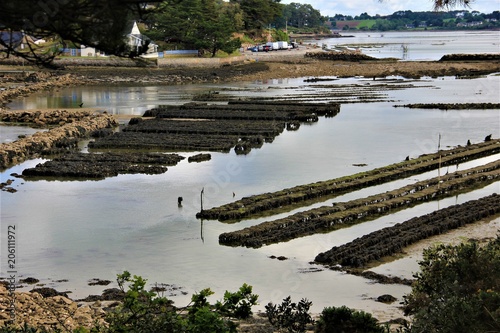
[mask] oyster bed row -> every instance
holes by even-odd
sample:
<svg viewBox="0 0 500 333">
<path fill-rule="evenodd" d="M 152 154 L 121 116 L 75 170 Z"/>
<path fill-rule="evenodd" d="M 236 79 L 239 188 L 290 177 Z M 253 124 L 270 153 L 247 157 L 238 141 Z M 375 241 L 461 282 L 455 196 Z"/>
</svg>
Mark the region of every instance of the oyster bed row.
<svg viewBox="0 0 500 333">
<path fill-rule="evenodd" d="M 112 177 L 121 174 L 133 174 L 137 173 L 150 174 L 160 174 L 167 171 L 167 166 L 173 166 L 185 158 L 177 154 L 131 153 L 126 154 L 110 153 L 97 154 L 77 153 L 68 153 L 49 161 L 37 164 L 34 168 L 28 168 L 22 171 L 23 177 L 28 178 L 36 177 L 40 178 L 53 177 L 96 179 L 102 179 L 106 177 Z"/>
<path fill-rule="evenodd" d="M 316 255 L 315 262 L 333 266 L 340 265 L 344 268 L 357 268 L 365 266 L 384 257 L 390 256 L 402 251 L 404 247 L 430 237 L 495 215 L 500 213 L 500 195 L 492 194 L 490 196 L 445 208 L 419 217 L 415 217 L 402 223 L 370 233 L 345 244 Z"/>
<path fill-rule="evenodd" d="M 237 201 L 220 206 L 204 210 L 197 214 L 197 218 L 210 219 L 217 219 L 221 221 L 242 219 L 274 210 L 307 205 L 307 203 L 321 198 L 325 200 L 358 189 L 383 183 L 436 169 L 440 166 L 448 166 L 461 163 L 500 152 L 500 139 L 490 141 L 438 152 L 438 153 L 423 155 L 417 158 L 364 172 L 339 178 L 302 185 L 274 192 L 245 197 Z"/>
<path fill-rule="evenodd" d="M 296 103 L 283 105 L 278 102 L 255 103 L 233 102 L 225 105 L 211 105 L 199 103 L 188 103 L 181 106 L 163 106 L 146 111 L 142 118 L 133 118 L 122 131 L 90 143 L 89 148 L 97 150 L 116 149 L 172 150 L 183 151 L 215 151 L 228 152 L 232 149 L 238 154 L 247 154 L 254 148 L 259 148 L 266 142 L 272 142 L 284 129 L 291 130 L 297 130 L 302 122 L 318 122 L 318 115 L 326 115 L 335 116 L 340 110 L 340 105 L 335 103 L 319 104 Z"/>
<path fill-rule="evenodd" d="M 500 161 L 496 161 L 486 165 L 462 171 L 457 171 L 444 176 L 432 178 L 428 180 L 422 181 L 388 192 L 329 206 L 325 206 L 294 214 L 281 219 L 266 222 L 240 230 L 221 234 L 218 239 L 220 244 L 235 246 L 244 246 L 257 248 L 266 245 L 290 240 L 296 238 L 359 223 L 421 203 L 455 195 L 471 189 L 488 185 L 500 179 Z"/>
</svg>

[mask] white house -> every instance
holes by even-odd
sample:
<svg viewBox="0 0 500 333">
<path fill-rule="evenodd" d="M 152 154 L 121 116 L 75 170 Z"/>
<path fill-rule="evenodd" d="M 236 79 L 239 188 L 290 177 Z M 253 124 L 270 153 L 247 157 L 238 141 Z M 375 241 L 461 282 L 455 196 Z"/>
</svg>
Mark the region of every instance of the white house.
<svg viewBox="0 0 500 333">
<path fill-rule="evenodd" d="M 133 51 L 139 51 L 139 48 L 145 45 L 150 39 L 146 36 L 141 34 L 137 24 L 135 21 L 130 23 L 130 32 L 126 34 L 125 38 L 127 43 Z M 104 56 L 104 54 L 98 50 L 94 48 L 88 47 L 81 45 L 80 53 L 82 57 L 100 56 Z M 146 54 L 156 54 L 158 46 L 150 41 Z"/>
<path fill-rule="evenodd" d="M 141 34 L 136 21 L 134 21 L 131 28 L 130 33 L 126 35 L 127 40 L 127 44 L 131 47 L 132 50 L 139 51 L 139 48 L 143 46 L 149 41 L 150 43 L 148 46 L 148 51 L 147 49 L 146 54 L 150 53 L 154 53 L 157 52 L 158 45 L 154 44 L 150 40 L 147 36 Z"/>
</svg>

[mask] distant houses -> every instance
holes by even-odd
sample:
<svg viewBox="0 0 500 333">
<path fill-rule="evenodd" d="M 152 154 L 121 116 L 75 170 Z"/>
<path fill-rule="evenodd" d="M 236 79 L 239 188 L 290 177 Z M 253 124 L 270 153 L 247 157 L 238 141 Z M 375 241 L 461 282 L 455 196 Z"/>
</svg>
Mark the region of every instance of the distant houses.
<svg viewBox="0 0 500 333">
<path fill-rule="evenodd" d="M 33 38 L 27 35 L 22 32 L 16 31 L 0 31 L 0 37 L 1 41 L 0 46 L 0 50 L 5 49 L 4 45 L 8 45 L 14 49 L 18 49 L 22 50 L 28 48 L 28 44 L 32 44 L 32 45 L 37 43 Z"/>
</svg>

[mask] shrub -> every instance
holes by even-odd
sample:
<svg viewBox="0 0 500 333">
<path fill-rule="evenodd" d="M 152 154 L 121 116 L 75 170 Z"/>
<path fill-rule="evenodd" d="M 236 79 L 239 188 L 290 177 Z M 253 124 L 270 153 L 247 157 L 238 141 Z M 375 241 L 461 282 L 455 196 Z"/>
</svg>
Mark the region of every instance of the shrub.
<svg viewBox="0 0 500 333">
<path fill-rule="evenodd" d="M 476 242 L 468 242 L 456 246 L 440 245 L 425 250 L 423 259 L 420 263 L 420 272 L 415 276 L 416 280 L 409 295 L 405 297 L 405 314 L 414 316 L 410 332 L 414 333 L 425 332 L 459 333 L 490 332 L 500 332 L 500 327 L 500 235 L 483 248 Z"/>
<path fill-rule="evenodd" d="M 287 296 L 279 306 L 274 305 L 272 302 L 265 306 L 268 319 L 271 324 L 279 329 L 285 329 L 289 332 L 300 333 L 305 331 L 308 324 L 314 323 L 314 322 L 309 313 L 309 309 L 312 303 L 306 299 L 302 299 L 298 304 L 291 302 L 291 297 Z"/>
<path fill-rule="evenodd" d="M 146 280 L 139 276 L 131 277 L 130 273 L 126 271 L 118 276 L 117 281 L 120 288 L 125 292 L 125 283 L 129 284 L 122 305 L 108 315 L 107 320 L 109 324 L 108 328 L 97 331 L 100 332 L 112 333 L 119 332 L 152 332 L 181 333 L 185 332 L 196 333 L 235 333 L 237 326 L 230 318 L 247 318 L 252 314 L 251 307 L 257 303 L 258 295 L 252 294 L 252 287 L 246 284 L 241 287 L 238 292 L 233 293 L 226 291 L 223 302 L 219 301 L 214 305 L 210 304 L 207 298 L 215 293 L 207 288 L 192 296 L 190 305 L 181 310 L 174 308 L 171 301 L 164 297 L 159 297 L 154 293 L 145 289 Z M 186 309 L 188 313 L 183 313 Z"/>
<path fill-rule="evenodd" d="M 328 307 L 324 308 L 316 324 L 315 332 L 320 333 L 338 332 L 341 333 L 383 333 L 386 331 L 384 327 L 380 326 L 378 322 L 371 314 L 351 309 L 345 306 L 340 307 Z"/>
<path fill-rule="evenodd" d="M 244 285 L 236 292 L 232 293 L 228 291 L 225 292 L 223 302 L 218 301 L 215 305 L 216 310 L 222 314 L 231 317 L 239 319 L 244 319 L 249 318 L 252 314 L 251 307 L 257 304 L 258 295 L 252 294 L 252 287 L 246 284 L 242 284 Z"/>
</svg>

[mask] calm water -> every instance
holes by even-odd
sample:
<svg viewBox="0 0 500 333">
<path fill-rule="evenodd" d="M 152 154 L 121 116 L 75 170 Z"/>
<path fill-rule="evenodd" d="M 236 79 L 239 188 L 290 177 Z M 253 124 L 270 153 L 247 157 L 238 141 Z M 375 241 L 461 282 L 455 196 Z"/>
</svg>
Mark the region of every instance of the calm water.
<svg viewBox="0 0 500 333">
<path fill-rule="evenodd" d="M 345 38 L 334 38 L 317 41 L 305 41 L 320 46 L 325 44 L 332 49 L 346 47 L 350 49 L 359 49 L 364 53 L 370 56 L 378 58 L 385 58 L 389 57 L 407 60 L 439 60 L 443 55 L 461 53 L 469 54 L 482 53 L 496 53 L 500 52 L 500 32 L 496 31 L 471 31 L 467 32 L 461 31 L 429 31 L 425 32 L 357 32 L 353 33 L 349 32 L 343 32 L 342 35 L 352 35 L 355 37 Z"/>
<path fill-rule="evenodd" d="M 499 182 L 468 194 L 423 205 L 346 229 L 255 249 L 225 247 L 218 244 L 218 234 L 279 217 L 262 218 L 231 224 L 196 220 L 195 215 L 200 208 L 199 193 L 205 187 L 205 207 L 220 205 L 242 197 L 350 174 L 400 161 L 409 155 L 413 157 L 436 151 L 440 134 L 442 147 L 464 145 L 467 141 L 480 142 L 490 133 L 496 138 L 500 137 L 500 110 L 447 111 L 394 108 L 395 104 L 426 102 L 500 102 L 500 76 L 492 75 L 471 80 L 460 80 L 449 77 L 433 79 L 390 81 L 389 86 L 414 85 L 403 89 L 380 89 L 381 101 L 374 103 L 343 104 L 340 113 L 335 118 L 321 118 L 319 122 L 292 132 L 285 132 L 273 141 L 245 156 L 212 152 L 212 161 L 188 164 L 187 159 L 160 175 L 124 175 L 99 181 L 28 181 L 14 179 L 15 193 L 0 192 L 2 231 L 4 236 L 8 225 L 17 225 L 18 275 L 36 277 L 59 290 L 71 290 L 75 298 L 100 293 L 104 287 L 87 287 L 87 281 L 93 278 L 114 280 L 116 274 L 125 270 L 142 275 L 152 282 L 175 284 L 189 294 L 171 297 L 179 306 L 187 304 L 192 293 L 210 286 L 216 293 L 212 301 L 222 299 L 224 290 L 235 290 L 244 283 L 249 283 L 260 296 L 261 310 L 268 301 L 279 302 L 290 294 L 295 301 L 305 297 L 314 302 L 313 311 L 320 312 L 324 306 L 345 305 L 375 313 L 394 310 L 398 305 L 379 304 L 372 299 L 386 293 L 399 297 L 410 290 L 402 286 L 382 286 L 361 278 L 330 271 L 311 272 L 310 262 L 317 254 L 367 233 L 449 205 L 481 197 L 500 190 Z M 217 89 L 224 93 L 239 96 L 280 96 L 288 100 L 304 93 L 317 100 L 336 100 L 324 94 L 351 87 L 367 92 L 374 81 L 359 78 L 338 80 L 320 84 L 306 84 L 300 79 L 243 82 L 229 85 L 196 85 L 177 87 L 80 87 L 39 94 L 13 101 L 11 108 L 63 107 L 66 101 L 83 99 L 85 106 L 99 108 L 114 114 L 139 114 L 156 105 L 186 103 L 193 93 Z M 346 200 L 388 190 L 417 178 L 409 179 L 347 195 L 335 200 Z M 13 179 L 9 175 L 35 165 L 43 160 L 32 160 L 2 172 L 0 180 Z M 9 128 L 1 128 L 2 143 L 18 136 Z M 6 271 L 5 253 L 6 243 L 2 235 L 1 268 Z M 269 259 L 271 255 L 289 257 L 285 262 Z M 397 268 L 408 276 L 415 266 Z M 177 206 L 177 196 L 184 196 L 183 208 Z M 353 167 L 358 163 L 366 163 L 368 167 Z M 481 162 L 498 159 L 498 154 Z M 52 281 L 69 279 L 61 284 Z M 182 152 L 186 157 L 194 152 Z"/>
</svg>

